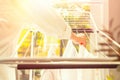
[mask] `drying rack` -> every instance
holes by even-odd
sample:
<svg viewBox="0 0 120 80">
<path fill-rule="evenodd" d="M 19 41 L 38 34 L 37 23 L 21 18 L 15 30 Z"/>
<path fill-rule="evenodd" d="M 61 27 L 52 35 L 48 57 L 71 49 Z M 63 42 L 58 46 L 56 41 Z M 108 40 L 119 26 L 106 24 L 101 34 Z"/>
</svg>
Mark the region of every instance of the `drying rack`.
<svg viewBox="0 0 120 80">
<path fill-rule="evenodd" d="M 35 58 L 31 57 L 27 58 L 26 57 L 18 58 L 1 58 L 0 60 L 0 64 L 5 64 L 11 67 L 15 68 L 19 70 L 24 69 L 69 69 L 67 68 L 75 69 L 79 68 L 86 69 L 91 68 L 89 69 L 93 68 L 91 69 L 102 68 L 106 69 L 109 68 L 116 68 L 120 66 L 120 57 L 118 56 L 114 56 L 116 57 L 98 58 L 63 58 L 59 57 L 55 58 Z M 77 32 L 75 31 L 78 30 L 79 33 L 87 32 L 88 33 L 93 33 L 94 31 L 92 29 L 73 29 L 73 32 Z M 34 36 L 33 34 L 32 41 L 31 45 L 34 45 Z M 33 46 L 31 49 L 31 53 L 33 54 Z M 99 31 L 98 31 L 99 33 L 101 32 Z"/>
</svg>

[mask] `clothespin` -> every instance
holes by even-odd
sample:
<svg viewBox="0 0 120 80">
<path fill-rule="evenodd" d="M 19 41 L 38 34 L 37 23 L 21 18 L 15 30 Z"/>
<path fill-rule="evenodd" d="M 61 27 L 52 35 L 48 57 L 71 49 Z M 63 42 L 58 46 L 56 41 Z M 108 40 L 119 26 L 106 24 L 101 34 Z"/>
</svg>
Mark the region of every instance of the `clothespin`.
<svg viewBox="0 0 120 80">
<path fill-rule="evenodd" d="M 86 47 L 86 37 L 83 33 L 82 35 L 77 35 L 78 37 L 78 41 L 79 45 L 84 45 L 82 46 Z"/>
</svg>

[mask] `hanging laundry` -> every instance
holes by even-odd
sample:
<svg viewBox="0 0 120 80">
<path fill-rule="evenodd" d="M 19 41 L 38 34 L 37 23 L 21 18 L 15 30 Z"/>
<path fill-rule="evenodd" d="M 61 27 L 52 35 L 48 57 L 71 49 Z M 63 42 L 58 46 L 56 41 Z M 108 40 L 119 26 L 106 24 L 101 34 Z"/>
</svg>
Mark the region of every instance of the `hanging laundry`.
<svg viewBox="0 0 120 80">
<path fill-rule="evenodd" d="M 79 56 L 77 57 L 86 58 L 98 58 L 96 56 L 89 52 L 88 51 L 83 45 L 80 45 L 79 48 L 79 55 L 78 53 Z"/>
<path fill-rule="evenodd" d="M 81 80 L 82 77 L 82 80 L 90 80 L 88 79 L 93 80 L 98 80 L 98 74 L 99 76 L 98 72 L 96 73 L 97 70 L 95 69 L 78 69 L 78 79 L 76 80 Z M 88 51 L 82 44 L 81 46 L 80 44 L 79 49 L 78 57 L 83 58 L 95 58 L 97 57 L 92 54 L 93 53 L 88 52 Z M 79 76 L 80 74 L 80 78 Z"/>
<path fill-rule="evenodd" d="M 62 57 L 65 58 L 72 58 L 77 57 L 78 54 L 76 49 L 71 40 L 69 40 L 66 47 Z M 61 79 L 64 80 L 77 80 L 77 69 L 61 69 Z"/>
<path fill-rule="evenodd" d="M 55 80 L 54 77 L 53 72 L 52 72 L 48 70 L 42 70 L 41 75 L 42 73 L 41 77 L 41 80 Z"/>
<path fill-rule="evenodd" d="M 47 57 L 49 58 L 52 57 L 57 57 L 56 53 L 55 49 L 56 51 L 56 47 L 51 45 L 50 49 L 49 49 Z"/>
<path fill-rule="evenodd" d="M 60 71 L 59 69 L 44 69 L 46 70 L 42 70 L 41 75 L 41 80 L 61 80 Z M 56 54 L 55 49 L 56 51 L 56 47 L 55 46 L 51 46 L 48 52 L 48 54 L 47 58 L 51 58 L 54 57 L 52 58 L 58 57 Z"/>
<path fill-rule="evenodd" d="M 41 79 L 39 80 L 61 80 L 59 70 L 57 68 L 56 70 L 50 69 L 44 69 L 46 70 L 42 70 L 41 73 Z"/>
<path fill-rule="evenodd" d="M 64 58 L 68 58 L 77 57 L 78 54 L 76 49 L 74 45 L 73 44 L 73 43 L 70 39 L 67 43 L 67 44 L 62 57 Z"/>
</svg>

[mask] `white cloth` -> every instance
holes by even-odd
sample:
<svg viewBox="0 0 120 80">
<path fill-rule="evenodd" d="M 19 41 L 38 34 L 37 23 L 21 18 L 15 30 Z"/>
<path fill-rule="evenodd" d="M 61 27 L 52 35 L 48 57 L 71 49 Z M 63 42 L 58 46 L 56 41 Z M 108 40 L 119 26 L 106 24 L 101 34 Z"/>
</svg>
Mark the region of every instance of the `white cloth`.
<svg viewBox="0 0 120 80">
<path fill-rule="evenodd" d="M 59 13 L 52 7 L 51 6 L 48 2 L 47 4 L 47 1 L 43 0 L 26 0 L 24 1 L 18 0 L 18 2 L 17 2 L 22 9 L 33 19 L 33 23 L 34 23 L 40 26 L 39 29 L 40 31 L 48 35 L 51 35 L 56 36 L 63 39 L 70 38 L 71 33 L 71 29 L 70 26 L 68 26 L 65 22 L 65 21 L 60 14 L 61 13 Z"/>
<path fill-rule="evenodd" d="M 99 76 L 98 71 L 99 70 L 93 69 L 78 69 L 78 80 L 90 80 L 88 79 L 94 80 L 98 79 Z M 95 58 L 97 57 L 92 54 L 93 53 L 88 52 L 88 50 L 82 45 L 80 45 L 79 48 L 79 52 L 78 57 L 83 58 Z M 100 80 L 100 79 L 99 78 L 99 80 Z"/>
<path fill-rule="evenodd" d="M 71 40 L 69 40 L 66 47 L 62 57 L 67 58 L 72 58 L 77 57 L 78 54 L 76 49 Z M 77 80 L 77 69 L 61 69 L 61 80 Z"/>
<path fill-rule="evenodd" d="M 54 46 L 51 45 L 49 49 L 47 57 L 49 58 L 54 57 L 58 57 L 56 54 L 56 49 L 57 47 L 53 45 Z"/>
<path fill-rule="evenodd" d="M 98 58 L 96 56 L 89 52 L 88 51 L 83 45 L 79 45 L 79 52 L 78 57 L 85 58 Z"/>
<path fill-rule="evenodd" d="M 59 70 L 45 69 L 47 70 L 43 70 L 41 74 L 41 79 L 39 80 L 61 80 Z"/>
<path fill-rule="evenodd" d="M 41 72 L 41 80 L 61 80 L 60 71 L 59 69 L 43 69 Z M 53 58 L 51 57 L 55 58 L 53 57 L 58 57 L 56 54 L 55 49 L 56 51 L 56 47 L 55 46 L 51 46 L 48 52 L 48 54 L 47 58 Z"/>
<path fill-rule="evenodd" d="M 48 35 L 51 35 L 56 36 L 62 39 L 66 39 L 70 38 L 71 33 L 71 29 L 65 22 L 62 17 L 55 12 L 51 7 L 47 5 L 43 2 L 41 2 L 45 0 L 4 0 L 0 0 L 0 57 L 10 57 L 14 51 L 15 50 L 19 35 L 21 31 L 22 27 L 22 25 L 27 24 L 35 24 L 39 26 L 40 31 Z M 4 73 L 0 72 L 0 78 L 2 78 L 2 75 L 6 76 L 7 79 L 3 79 L 5 80 L 9 80 L 8 76 L 8 72 Z M 26 4 L 25 1 L 28 1 Z M 1 66 L 0 71 L 2 68 Z M 12 80 L 14 80 L 13 77 Z"/>
<path fill-rule="evenodd" d="M 62 57 L 64 58 L 68 58 L 77 57 L 78 54 L 76 49 L 74 45 L 73 44 L 72 40 L 69 40 L 67 43 L 67 44 Z"/>
<path fill-rule="evenodd" d="M 17 27 L 15 27 L 8 22 L 3 20 L 2 18 L 0 21 L 0 57 L 3 57 L 1 58 L 6 57 L 11 57 L 14 52 L 15 54 L 16 43 L 17 45 L 17 40 L 19 35 L 19 31 Z M 15 78 L 15 69 L 13 69 L 9 67 L 6 65 L 4 65 L 0 64 L 0 80 L 15 80 L 16 76 Z"/>
<path fill-rule="evenodd" d="M 7 52 L 6 47 L 11 50 L 10 48 L 14 47 L 13 46 L 13 43 L 18 43 L 15 41 L 16 37 L 17 39 L 20 31 L 21 31 L 22 27 L 22 25 L 28 24 L 32 24 L 33 23 L 39 26 L 40 31 L 48 35 L 52 35 L 60 38 L 61 39 L 69 39 L 71 34 L 71 28 L 67 25 L 62 17 L 56 12 L 55 11 L 51 6 L 47 5 L 42 1 L 36 0 L 34 1 L 28 0 L 28 5 L 26 2 L 25 6 L 26 5 L 25 7 L 22 2 L 25 2 L 20 0 L 20 3 L 19 0 L 15 2 L 11 0 L 6 0 L 4 1 L 0 0 L 0 31 L 0 48 L 4 46 L 5 46 L 5 48 L 4 48 Z M 0 51 L 0 54 L 2 54 L 6 53 L 5 52 L 3 49 L 2 53 Z M 10 45 L 11 47 L 7 46 Z M 15 48 L 11 49 L 13 50 Z M 10 54 L 12 53 L 10 52 L 9 52 Z M 31 6 L 26 6 L 29 5 Z"/>
<path fill-rule="evenodd" d="M 0 80 L 17 80 L 15 78 L 16 74 L 15 73 L 15 69 L 13 68 L 11 68 L 5 65 L 0 64 Z"/>
</svg>

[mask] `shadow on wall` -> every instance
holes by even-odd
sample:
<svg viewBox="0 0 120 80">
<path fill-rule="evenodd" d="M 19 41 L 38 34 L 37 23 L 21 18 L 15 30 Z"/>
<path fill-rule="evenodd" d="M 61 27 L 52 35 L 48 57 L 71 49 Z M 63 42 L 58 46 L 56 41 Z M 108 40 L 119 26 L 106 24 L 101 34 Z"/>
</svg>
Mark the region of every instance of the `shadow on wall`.
<svg viewBox="0 0 120 80">
<path fill-rule="evenodd" d="M 120 44 L 120 24 L 115 26 L 113 25 L 114 21 L 113 17 L 111 20 L 110 18 L 109 25 L 109 30 L 102 30 L 105 32 L 114 40 Z"/>
</svg>

